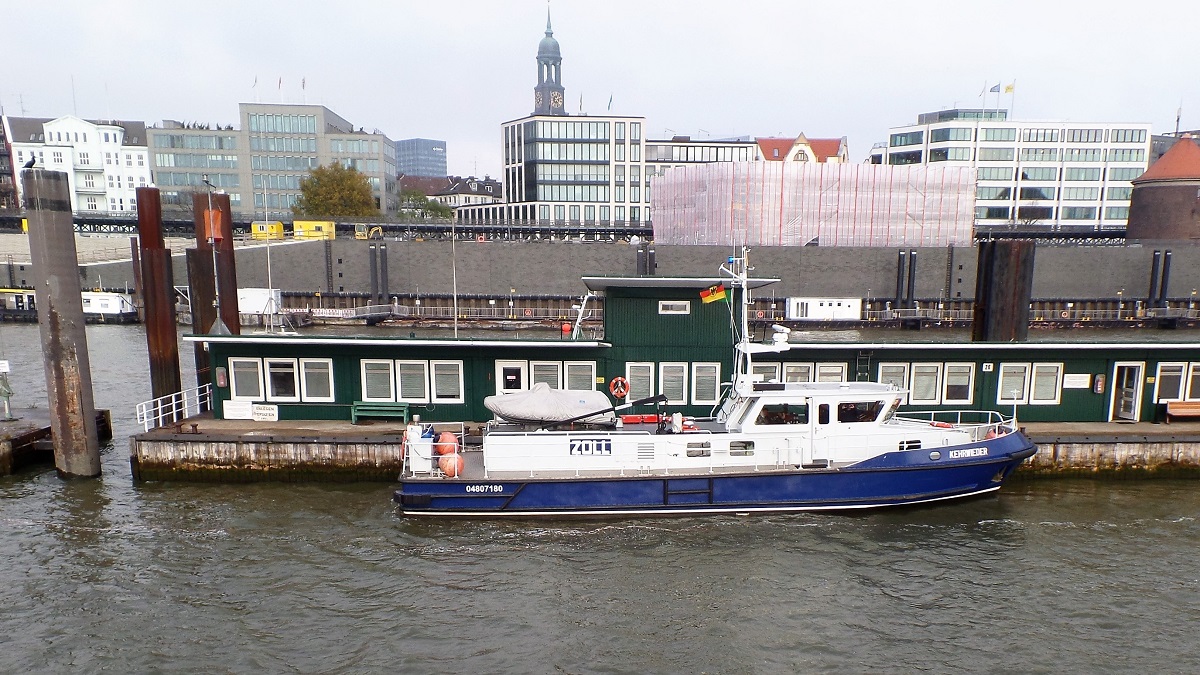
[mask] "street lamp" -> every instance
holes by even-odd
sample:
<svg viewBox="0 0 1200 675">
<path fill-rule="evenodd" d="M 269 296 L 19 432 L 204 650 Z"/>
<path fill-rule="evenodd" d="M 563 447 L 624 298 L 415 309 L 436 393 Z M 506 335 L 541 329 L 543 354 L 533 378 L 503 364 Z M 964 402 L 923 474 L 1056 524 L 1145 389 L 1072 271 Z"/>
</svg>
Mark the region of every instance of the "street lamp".
<svg viewBox="0 0 1200 675">
<path fill-rule="evenodd" d="M 514 304 L 513 300 L 513 296 L 516 291 L 515 287 L 510 287 L 510 294 L 508 303 L 509 309 L 508 314 L 509 318 L 514 318 L 515 316 L 513 308 Z"/>
<path fill-rule="evenodd" d="M 1117 318 L 1119 321 L 1122 317 L 1123 305 L 1123 288 L 1117 291 L 1118 299 L 1118 311 Z"/>
<path fill-rule="evenodd" d="M 208 239 L 212 250 L 214 281 L 214 300 L 213 304 L 216 316 L 209 334 L 218 335 L 225 335 L 230 334 L 228 327 L 223 323 L 220 308 L 220 286 L 217 259 L 217 238 L 218 222 L 214 215 L 212 199 L 213 191 L 217 188 L 209 180 L 208 174 L 202 174 L 202 181 L 207 187 L 207 210 L 203 219 L 207 229 Z"/>
</svg>

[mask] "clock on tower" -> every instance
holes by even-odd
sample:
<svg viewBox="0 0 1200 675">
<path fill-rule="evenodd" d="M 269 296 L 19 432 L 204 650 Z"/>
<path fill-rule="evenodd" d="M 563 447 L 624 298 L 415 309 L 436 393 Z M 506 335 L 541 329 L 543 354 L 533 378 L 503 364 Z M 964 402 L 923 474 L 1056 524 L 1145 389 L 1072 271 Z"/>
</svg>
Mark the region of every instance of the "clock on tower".
<svg viewBox="0 0 1200 675">
<path fill-rule="evenodd" d="M 563 106 L 563 96 L 561 92 L 555 91 L 551 93 L 551 105 L 552 109 L 561 109 Z"/>
</svg>

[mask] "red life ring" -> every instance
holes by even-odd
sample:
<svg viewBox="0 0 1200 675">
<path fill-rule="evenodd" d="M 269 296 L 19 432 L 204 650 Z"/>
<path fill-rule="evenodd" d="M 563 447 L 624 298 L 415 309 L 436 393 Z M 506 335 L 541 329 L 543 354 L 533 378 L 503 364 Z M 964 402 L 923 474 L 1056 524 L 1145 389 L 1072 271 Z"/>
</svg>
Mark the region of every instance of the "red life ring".
<svg viewBox="0 0 1200 675">
<path fill-rule="evenodd" d="M 532 310 L 528 308 L 524 310 L 524 314 L 527 318 L 528 317 L 532 316 Z"/>
<path fill-rule="evenodd" d="M 765 313 L 763 310 L 759 310 L 758 309 L 756 317 L 760 319 L 765 318 Z"/>
<path fill-rule="evenodd" d="M 629 382 L 623 377 L 619 376 L 612 379 L 609 385 L 610 392 L 614 397 L 622 399 L 626 397 L 629 391 Z"/>
</svg>

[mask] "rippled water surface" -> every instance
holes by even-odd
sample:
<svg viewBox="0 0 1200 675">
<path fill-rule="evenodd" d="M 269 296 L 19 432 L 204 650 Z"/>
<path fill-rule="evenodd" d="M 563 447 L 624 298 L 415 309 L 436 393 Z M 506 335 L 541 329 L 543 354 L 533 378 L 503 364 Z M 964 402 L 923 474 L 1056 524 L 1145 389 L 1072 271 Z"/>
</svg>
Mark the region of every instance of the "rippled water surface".
<svg viewBox="0 0 1200 675">
<path fill-rule="evenodd" d="M 144 337 L 138 327 L 89 328 L 98 406 L 113 409 L 119 440 L 104 453 L 102 480 L 65 483 L 46 468 L 0 479 L 1 672 L 544 672 L 548 673 L 1005 672 L 1021 673 L 1200 672 L 1194 630 L 1200 619 L 1200 483 L 1192 481 L 1113 482 L 1045 481 L 1012 483 L 995 497 L 928 508 L 862 514 L 611 521 L 433 521 L 399 518 L 389 502 L 392 485 L 210 485 L 131 482 L 127 458 L 133 403 L 147 397 Z M 0 357 L 21 362 L 36 356 L 36 327 L 0 325 Z M 19 404 L 28 404 L 41 376 L 39 363 L 14 372 Z"/>
</svg>

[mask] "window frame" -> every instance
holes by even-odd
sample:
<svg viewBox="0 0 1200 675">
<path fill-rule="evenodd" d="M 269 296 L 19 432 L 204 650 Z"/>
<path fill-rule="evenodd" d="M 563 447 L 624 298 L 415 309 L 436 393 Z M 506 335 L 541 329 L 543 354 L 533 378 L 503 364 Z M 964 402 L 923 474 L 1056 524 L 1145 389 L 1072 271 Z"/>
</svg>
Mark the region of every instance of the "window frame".
<svg viewBox="0 0 1200 675">
<path fill-rule="evenodd" d="M 897 388 L 906 392 L 903 397 L 901 403 L 908 404 L 909 378 L 910 363 L 904 362 L 879 362 L 877 365 L 876 382 L 883 384 L 897 384 L 892 380 L 884 380 L 883 368 L 897 368 L 902 371 L 902 378 Z"/>
<path fill-rule="evenodd" d="M 299 358 L 298 363 L 298 375 L 300 382 L 300 397 L 303 402 L 335 402 L 336 396 L 333 363 L 333 358 Z M 329 396 L 317 396 L 309 394 L 306 376 L 307 366 L 317 364 L 326 366 L 325 371 L 328 377 L 329 391 Z"/>
<path fill-rule="evenodd" d="M 299 376 L 299 366 L 297 358 L 264 357 L 262 367 L 265 400 L 274 403 L 295 403 L 301 401 L 301 395 Z M 290 396 L 280 396 L 275 394 L 271 374 L 271 368 L 272 364 L 290 365 L 294 395 Z"/>
<path fill-rule="evenodd" d="M 428 362 L 427 372 L 427 394 L 431 402 L 437 404 L 464 404 L 465 400 L 464 361 L 454 359 L 433 359 Z M 439 391 L 437 385 L 438 380 L 437 373 L 439 366 L 453 366 L 455 370 L 455 385 L 457 390 L 453 396 L 443 396 Z"/>
<path fill-rule="evenodd" d="M 266 388 L 263 379 L 263 364 L 261 358 L 229 357 L 227 362 L 230 396 L 229 401 L 264 401 Z M 256 395 L 250 396 L 238 393 L 236 385 L 238 381 L 235 375 L 236 371 L 235 364 L 253 364 L 256 374 L 258 391 Z"/>
<path fill-rule="evenodd" d="M 816 363 L 814 370 L 814 382 L 823 382 L 828 383 L 843 382 L 847 382 L 848 372 L 848 367 L 846 363 L 838 362 L 828 362 L 824 363 Z M 838 375 L 838 379 L 825 379 L 823 374 L 830 371 L 837 371 Z"/>
<path fill-rule="evenodd" d="M 625 378 L 629 385 L 629 389 L 626 400 L 636 400 L 654 395 L 655 389 L 655 375 L 656 371 L 654 362 L 627 362 L 625 366 Z M 634 370 L 641 370 L 645 373 L 635 373 Z M 639 382 L 645 383 L 639 387 Z"/>
<path fill-rule="evenodd" d="M 947 362 L 943 364 L 942 379 L 942 390 L 941 392 L 943 404 L 970 404 L 974 402 L 975 388 L 975 363 L 971 362 Z M 966 367 L 968 380 L 967 389 L 967 394 L 965 398 L 951 398 L 948 392 L 949 380 L 949 374 L 952 367 Z"/>
<path fill-rule="evenodd" d="M 1188 381 L 1187 375 L 1190 373 L 1189 362 L 1166 361 L 1157 363 L 1156 370 L 1154 396 L 1154 401 L 1158 403 L 1173 401 L 1181 401 L 1185 399 L 1187 389 L 1186 385 Z M 1162 384 L 1164 367 L 1179 367 L 1179 382 L 1176 388 L 1174 397 L 1163 397 Z"/>
<path fill-rule="evenodd" d="M 942 362 L 912 362 L 909 369 L 909 393 L 907 403 L 911 405 L 940 405 L 943 383 L 943 376 L 944 368 Z M 918 370 L 929 369 L 933 369 L 934 380 L 932 390 L 932 398 L 918 398 L 917 393 L 917 386 L 918 374 L 924 380 L 927 376 L 926 372 L 918 373 Z"/>
<path fill-rule="evenodd" d="M 721 386 L 721 362 L 692 362 L 691 367 L 691 385 L 690 392 L 692 405 L 714 405 L 720 402 Z M 713 376 L 714 386 L 711 397 L 704 396 L 705 392 L 697 391 L 702 369 L 711 373 L 715 370 L 715 374 L 705 376 Z"/>
<path fill-rule="evenodd" d="M 528 385 L 530 389 L 539 382 L 546 382 L 552 389 L 559 390 L 563 389 L 563 379 L 564 371 L 562 361 L 529 360 L 528 365 Z M 538 368 L 546 369 L 549 368 L 554 370 L 552 380 L 539 379 Z"/>
<path fill-rule="evenodd" d="M 681 380 L 679 388 L 680 397 L 667 399 L 666 403 L 670 405 L 687 405 L 689 392 L 689 364 L 685 362 L 659 362 L 658 367 L 658 394 L 668 394 L 664 389 L 668 382 L 677 378 Z"/>
<path fill-rule="evenodd" d="M 397 391 L 396 368 L 395 361 L 391 359 L 360 359 L 360 373 L 359 390 L 360 400 L 367 402 L 395 402 Z M 386 397 L 370 397 L 367 382 L 367 371 L 368 365 L 386 365 L 388 369 L 387 379 L 390 394 Z"/>
<path fill-rule="evenodd" d="M 570 391 L 594 391 L 596 382 L 596 373 L 597 367 L 595 361 L 564 361 L 562 364 L 564 389 Z M 571 381 L 573 377 L 571 371 L 576 368 L 583 368 L 587 370 L 587 379 L 589 386 L 585 389 L 574 389 L 570 387 Z"/>
<path fill-rule="evenodd" d="M 1062 385 L 1065 368 L 1063 363 L 1059 362 L 1032 363 L 1028 380 L 1028 405 L 1057 405 L 1061 403 Z M 1038 380 L 1038 374 L 1040 370 L 1045 370 L 1051 368 L 1056 369 L 1053 398 L 1035 398 L 1035 386 Z"/>
<path fill-rule="evenodd" d="M 997 382 L 996 401 L 997 405 L 1026 405 L 1029 399 L 1030 379 L 1032 368 L 1029 362 L 1000 362 L 997 368 Z M 1005 397 L 1005 393 L 1002 387 L 1005 369 L 1011 367 L 1020 368 L 1023 374 L 1022 379 L 1022 390 L 1019 396 L 1012 398 Z"/>
<path fill-rule="evenodd" d="M 396 359 L 393 366 L 394 372 L 394 400 L 398 402 L 415 403 L 430 403 L 432 397 L 430 367 L 430 362 L 418 359 Z M 405 397 L 401 380 L 405 377 L 400 366 L 420 366 L 421 370 L 420 379 L 422 386 L 422 396 L 416 397 Z"/>
</svg>

